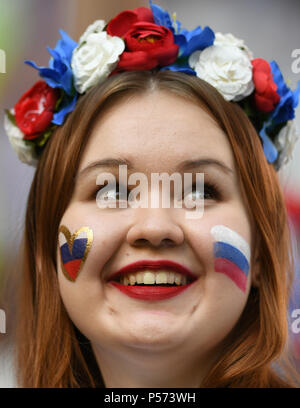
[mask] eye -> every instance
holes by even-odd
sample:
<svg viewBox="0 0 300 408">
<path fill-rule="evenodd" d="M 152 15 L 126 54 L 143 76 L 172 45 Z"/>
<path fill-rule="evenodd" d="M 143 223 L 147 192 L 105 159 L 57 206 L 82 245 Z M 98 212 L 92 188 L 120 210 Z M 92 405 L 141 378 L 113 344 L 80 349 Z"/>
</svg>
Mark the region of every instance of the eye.
<svg viewBox="0 0 300 408">
<path fill-rule="evenodd" d="M 204 185 L 204 198 L 201 193 L 201 191 L 195 183 L 192 186 L 192 190 L 185 196 L 189 196 L 192 201 L 202 200 L 200 199 L 209 200 L 219 200 L 221 197 L 219 190 L 214 184 L 210 182 L 206 182 Z M 120 197 L 121 192 L 120 191 L 120 184 L 116 182 L 116 189 L 112 188 L 110 190 L 106 190 L 101 196 L 101 191 L 107 184 L 101 186 L 95 190 L 92 196 L 93 199 L 118 200 L 123 200 L 127 201 L 129 197 L 130 191 L 131 190 L 127 190 L 127 196 Z M 123 188 L 126 189 L 126 187 Z"/>
<path fill-rule="evenodd" d="M 191 195 L 191 200 L 194 201 L 203 199 L 206 200 L 219 200 L 221 196 L 219 191 L 217 187 L 212 183 L 207 181 L 204 185 L 204 197 L 202 196 L 202 192 L 199 188 L 198 190 L 195 182 L 192 186 L 192 191 L 187 194 L 187 196 Z M 197 194 L 192 194 L 195 192 Z M 195 196 L 197 197 L 192 197 Z"/>
<path fill-rule="evenodd" d="M 111 200 L 128 200 L 128 196 L 130 192 L 130 191 L 127 190 L 127 195 L 122 197 L 119 195 L 121 195 L 120 188 L 120 184 L 116 182 L 116 188 L 110 188 L 109 190 L 105 190 L 101 195 L 101 192 L 107 184 L 99 186 L 100 187 L 96 189 L 93 194 L 93 198 L 96 199 L 108 201 Z M 126 187 L 124 187 L 125 191 Z"/>
</svg>

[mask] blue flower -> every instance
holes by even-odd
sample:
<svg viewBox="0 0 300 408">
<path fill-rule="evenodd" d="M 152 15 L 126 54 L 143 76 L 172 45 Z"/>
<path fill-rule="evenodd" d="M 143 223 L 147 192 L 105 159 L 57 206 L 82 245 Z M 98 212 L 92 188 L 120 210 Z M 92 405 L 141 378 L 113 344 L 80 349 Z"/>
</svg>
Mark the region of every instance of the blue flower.
<svg viewBox="0 0 300 408">
<path fill-rule="evenodd" d="M 193 52 L 198 50 L 202 50 L 214 44 L 215 35 L 211 28 L 207 27 L 203 29 L 199 26 L 191 31 L 184 29 L 178 34 L 175 34 L 175 42 L 179 45 L 180 49 L 179 53 L 179 57 L 183 57 L 190 56 Z"/>
<path fill-rule="evenodd" d="M 291 91 L 287 86 L 282 75 L 280 70 L 276 62 L 274 60 L 270 63 L 274 80 L 277 86 L 277 92 L 280 96 L 280 102 L 276 106 L 270 117 L 270 122 L 271 120 L 273 125 L 277 124 L 282 123 L 295 118 L 295 109 L 299 103 L 300 89 L 300 80 L 295 91 Z"/>
<path fill-rule="evenodd" d="M 160 25 L 162 25 L 170 29 L 174 34 L 174 31 L 172 21 L 168 12 L 164 10 L 160 7 L 157 5 L 152 3 L 152 0 L 149 1 L 153 15 L 155 23 L 155 24 Z"/>
<path fill-rule="evenodd" d="M 32 61 L 24 61 L 29 65 L 38 70 L 40 75 L 50 87 L 62 89 L 64 93 L 61 103 L 59 105 L 59 111 L 54 114 L 52 123 L 59 125 L 63 123 L 66 114 L 74 110 L 77 99 L 77 93 L 73 84 L 73 74 L 71 66 L 72 55 L 73 51 L 78 44 L 69 37 L 63 30 L 59 30 L 61 38 L 57 43 L 55 49 L 47 48 L 51 56 L 48 67 L 39 67 Z"/>
<path fill-rule="evenodd" d="M 62 39 L 57 42 L 55 49 L 47 48 L 49 52 L 52 57 L 49 62 L 49 67 L 40 67 L 36 65 L 33 61 L 24 61 L 26 63 L 39 71 L 39 75 L 44 79 L 47 84 L 53 88 L 59 88 L 63 89 L 66 93 L 70 95 L 74 94 L 73 83 L 73 75 L 71 67 L 71 63 L 72 53 L 74 49 L 78 44 L 70 38 L 63 30 L 59 30 L 61 35 Z"/>
<path fill-rule="evenodd" d="M 271 140 L 269 136 L 267 135 L 266 130 L 267 125 L 265 124 L 259 133 L 259 135 L 262 141 L 263 145 L 263 150 L 266 158 L 269 163 L 274 163 L 278 156 L 278 152 L 274 144 Z"/>
<path fill-rule="evenodd" d="M 55 113 L 54 113 L 52 121 L 53 124 L 59 125 L 63 124 L 65 116 L 74 110 L 76 105 L 77 99 L 78 94 L 76 93 L 77 94 L 73 97 L 66 94 L 64 94 L 63 98 L 59 106 L 59 111 Z"/>
<path fill-rule="evenodd" d="M 161 71 L 168 70 L 174 71 L 178 71 L 191 75 L 196 75 L 196 72 L 186 63 L 181 63 L 183 64 L 178 63 L 174 63 L 174 64 L 160 68 Z"/>
<path fill-rule="evenodd" d="M 278 152 L 270 137 L 268 136 L 276 126 L 276 125 L 284 123 L 295 118 L 295 109 L 299 103 L 300 89 L 300 80 L 298 83 L 297 89 L 294 91 L 287 87 L 279 67 L 275 61 L 270 62 L 274 81 L 277 86 L 277 92 L 280 96 L 280 100 L 268 118 L 263 124 L 263 126 L 259 133 L 263 143 L 263 149 L 268 162 L 270 163 L 274 163 L 278 156 Z"/>
<path fill-rule="evenodd" d="M 193 52 L 198 50 L 202 50 L 214 44 L 215 35 L 211 28 L 207 27 L 203 29 L 199 26 L 193 30 L 189 31 L 185 29 L 181 29 L 181 23 L 177 19 L 174 23 L 176 25 L 176 29 L 175 29 L 169 13 L 158 6 L 152 3 L 152 0 L 150 0 L 150 6 L 152 10 L 155 23 L 166 27 L 171 30 L 174 36 L 174 41 L 179 47 L 179 51 L 178 58 L 182 58 L 190 56 Z"/>
</svg>

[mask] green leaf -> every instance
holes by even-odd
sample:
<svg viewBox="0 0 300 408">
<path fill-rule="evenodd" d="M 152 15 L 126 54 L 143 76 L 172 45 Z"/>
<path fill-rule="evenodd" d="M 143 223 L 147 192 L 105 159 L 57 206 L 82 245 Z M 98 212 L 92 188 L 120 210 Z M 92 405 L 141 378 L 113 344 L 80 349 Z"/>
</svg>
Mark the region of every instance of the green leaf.
<svg viewBox="0 0 300 408">
<path fill-rule="evenodd" d="M 72 87 L 71 96 L 75 96 L 77 93 L 77 91 L 74 84 L 74 77 L 73 75 L 72 82 Z"/>
<path fill-rule="evenodd" d="M 7 109 L 5 109 L 5 113 L 6 113 L 9 120 L 16 126 L 17 126 L 15 116 Z"/>
<path fill-rule="evenodd" d="M 279 124 L 273 125 L 271 123 L 271 126 L 267 128 L 266 127 L 266 132 L 271 139 L 271 140 L 275 140 L 275 137 L 279 134 L 280 130 L 286 126 L 287 125 L 287 121 Z"/>
<path fill-rule="evenodd" d="M 43 147 L 53 132 L 57 126 L 55 125 L 54 125 L 49 128 L 36 140 L 35 144 L 40 147 Z"/>
<path fill-rule="evenodd" d="M 23 140 L 25 145 L 30 146 L 34 146 L 34 143 L 28 140 L 24 139 Z"/>
<path fill-rule="evenodd" d="M 57 112 L 60 104 L 62 100 L 65 93 L 62 89 L 59 97 L 56 103 L 55 108 L 55 112 Z"/>
<path fill-rule="evenodd" d="M 84 44 L 85 46 L 86 42 L 86 41 L 84 41 L 81 43 L 76 47 L 78 51 Z"/>
</svg>

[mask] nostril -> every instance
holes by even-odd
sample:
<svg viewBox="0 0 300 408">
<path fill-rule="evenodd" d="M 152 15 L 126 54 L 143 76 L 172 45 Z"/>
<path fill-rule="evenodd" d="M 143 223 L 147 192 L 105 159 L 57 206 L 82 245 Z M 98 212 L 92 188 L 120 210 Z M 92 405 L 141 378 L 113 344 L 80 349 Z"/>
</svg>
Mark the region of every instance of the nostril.
<svg viewBox="0 0 300 408">
<path fill-rule="evenodd" d="M 164 239 L 163 239 L 161 243 L 161 246 L 166 247 L 173 247 L 177 244 L 174 241 L 168 238 Z"/>
<path fill-rule="evenodd" d="M 133 245 L 139 247 L 139 246 L 143 246 L 149 242 L 145 239 L 141 238 L 139 239 L 137 239 L 134 243 Z"/>
<path fill-rule="evenodd" d="M 133 246 L 139 247 L 150 246 L 154 248 L 160 247 L 164 248 L 168 248 L 173 247 L 177 245 L 172 239 L 166 238 L 161 240 L 156 243 L 154 243 L 154 242 L 144 238 L 138 238 L 133 244 Z"/>
</svg>

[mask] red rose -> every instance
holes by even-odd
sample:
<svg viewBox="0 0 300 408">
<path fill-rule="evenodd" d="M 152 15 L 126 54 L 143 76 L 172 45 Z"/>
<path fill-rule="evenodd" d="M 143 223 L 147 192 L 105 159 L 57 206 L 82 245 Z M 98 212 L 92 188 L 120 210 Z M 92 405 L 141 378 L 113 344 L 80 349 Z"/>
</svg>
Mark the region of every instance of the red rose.
<svg viewBox="0 0 300 408">
<path fill-rule="evenodd" d="M 111 20 L 107 27 L 107 33 L 112 36 L 117 36 L 122 37 L 126 45 L 126 49 L 121 55 L 117 66 L 113 73 L 115 73 L 126 70 L 148 70 L 158 66 L 163 66 L 171 64 L 176 61 L 178 54 L 179 46 L 174 43 L 174 38 L 172 32 L 168 28 L 155 24 L 152 13 L 148 8 L 141 7 L 132 11 L 128 10 L 121 13 Z"/>
<path fill-rule="evenodd" d="M 271 68 L 269 63 L 263 59 L 257 58 L 251 61 L 253 68 L 253 81 L 255 86 L 255 90 L 254 97 L 257 108 L 261 111 L 267 113 L 272 111 L 278 103 L 280 101 L 280 97 L 277 93 L 277 86 L 273 79 Z"/>
<path fill-rule="evenodd" d="M 39 136 L 46 129 L 53 119 L 53 114 L 59 94 L 58 90 L 51 88 L 45 81 L 37 81 L 35 85 L 24 94 L 17 103 L 14 108 L 16 123 L 20 130 L 25 134 L 24 139 L 33 139 Z"/>
<path fill-rule="evenodd" d="M 127 10 L 120 13 L 109 22 L 106 30 L 108 35 L 114 36 L 123 37 L 130 29 L 134 23 L 141 22 L 149 22 L 154 23 L 153 15 L 151 10 L 145 7 L 141 7 L 133 10 Z"/>
</svg>

